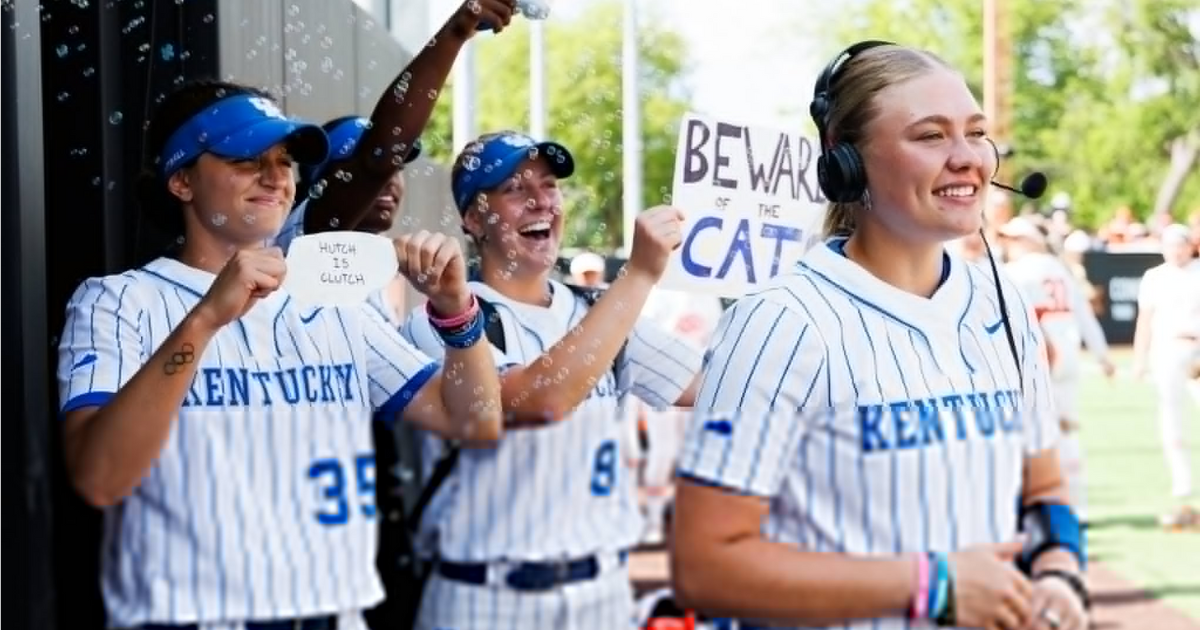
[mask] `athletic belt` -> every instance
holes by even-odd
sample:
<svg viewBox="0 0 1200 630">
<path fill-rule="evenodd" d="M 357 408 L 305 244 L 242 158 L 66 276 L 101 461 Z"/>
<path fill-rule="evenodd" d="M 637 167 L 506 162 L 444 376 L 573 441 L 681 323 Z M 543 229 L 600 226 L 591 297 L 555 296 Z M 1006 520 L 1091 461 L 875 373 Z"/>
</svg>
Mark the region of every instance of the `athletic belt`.
<svg viewBox="0 0 1200 630">
<path fill-rule="evenodd" d="M 486 585 L 501 577 L 504 584 L 515 590 L 528 591 L 540 591 L 551 590 L 565 584 L 594 579 L 606 568 L 600 557 L 593 555 L 581 558 L 553 561 L 513 563 L 462 563 L 440 560 L 436 562 L 436 571 L 442 576 L 451 580 L 476 585 Z M 625 550 L 616 555 L 618 565 L 624 565 L 628 554 Z"/>
<path fill-rule="evenodd" d="M 338 620 L 337 616 L 323 616 L 300 619 L 289 619 L 253 622 L 244 622 L 244 630 L 337 630 Z M 177 625 L 165 624 L 151 624 L 140 626 L 140 630 L 196 630 L 200 627 L 196 624 Z"/>
</svg>

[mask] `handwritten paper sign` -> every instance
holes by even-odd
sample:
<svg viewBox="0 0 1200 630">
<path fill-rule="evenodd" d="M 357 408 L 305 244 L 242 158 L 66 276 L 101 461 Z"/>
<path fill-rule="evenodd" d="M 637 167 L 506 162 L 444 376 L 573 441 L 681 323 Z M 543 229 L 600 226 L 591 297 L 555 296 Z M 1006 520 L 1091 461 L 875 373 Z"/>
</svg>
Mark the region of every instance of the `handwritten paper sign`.
<svg viewBox="0 0 1200 630">
<path fill-rule="evenodd" d="M 794 132 L 738 124 L 690 113 L 682 121 L 677 147 L 672 204 L 686 212 L 683 244 L 674 252 L 660 284 L 665 288 L 737 298 L 783 271 L 791 268 L 803 253 L 819 239 L 826 201 L 817 184 L 816 170 L 819 142 Z"/>
<path fill-rule="evenodd" d="M 361 303 L 374 291 L 381 289 L 398 273 L 397 255 L 393 243 L 389 238 L 371 233 L 350 231 L 332 231 L 301 236 L 293 240 L 289 247 L 286 259 L 287 269 L 283 287 L 299 302 L 312 305 L 331 306 Z"/>
</svg>

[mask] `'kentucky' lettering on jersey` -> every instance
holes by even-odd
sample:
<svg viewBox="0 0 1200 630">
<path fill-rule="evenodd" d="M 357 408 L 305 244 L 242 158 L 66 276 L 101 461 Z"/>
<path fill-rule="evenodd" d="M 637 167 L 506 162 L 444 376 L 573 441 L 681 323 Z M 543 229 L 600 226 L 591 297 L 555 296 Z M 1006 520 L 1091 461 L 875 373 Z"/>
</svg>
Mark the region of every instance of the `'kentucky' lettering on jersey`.
<svg viewBox="0 0 1200 630">
<path fill-rule="evenodd" d="M 973 435 L 986 439 L 993 437 L 997 430 L 1007 434 L 1019 434 L 1023 428 L 1018 410 L 1019 393 L 1013 390 L 988 393 L 957 394 L 915 401 L 900 401 L 884 404 L 860 405 L 857 413 L 862 449 L 867 453 L 913 448 L 943 442 L 949 439 L 966 440 Z M 943 420 L 954 421 L 944 424 Z"/>
<path fill-rule="evenodd" d="M 162 624 L 173 627 L 242 627 L 240 620 L 314 616 L 373 607 L 385 594 L 375 566 L 377 531 L 372 421 L 376 414 L 387 420 L 403 417 L 404 408 L 437 371 L 437 365 L 402 339 L 397 330 L 366 304 L 311 308 L 279 290 L 258 301 L 234 323 L 223 327 L 194 355 L 182 350 L 174 361 L 195 361 L 195 370 L 167 437 L 139 483 L 106 516 L 100 580 L 109 624 L 122 629 Z M 164 258 L 123 274 L 86 280 L 71 297 L 59 349 L 58 380 L 61 413 L 108 404 L 142 369 L 163 370 L 147 363 L 210 289 L 216 275 Z"/>
<path fill-rule="evenodd" d="M 271 406 L 275 404 L 296 405 L 302 403 L 327 403 L 338 405 L 355 400 L 354 389 L 357 385 L 352 362 L 321 365 L 308 365 L 272 371 L 265 371 L 237 368 L 203 367 L 199 369 L 183 402 L 183 407 L 220 407 Z"/>
</svg>

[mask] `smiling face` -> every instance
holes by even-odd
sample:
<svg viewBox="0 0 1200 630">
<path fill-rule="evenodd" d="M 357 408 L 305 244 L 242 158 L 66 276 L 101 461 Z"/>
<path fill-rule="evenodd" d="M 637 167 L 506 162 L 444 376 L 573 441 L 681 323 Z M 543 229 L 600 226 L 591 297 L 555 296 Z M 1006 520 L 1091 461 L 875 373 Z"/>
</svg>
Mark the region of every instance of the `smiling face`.
<svg viewBox="0 0 1200 630">
<path fill-rule="evenodd" d="M 872 208 L 869 215 L 898 237 L 911 242 L 940 242 L 965 236 L 980 229 L 988 177 L 995 167 L 995 158 L 987 137 L 985 118 L 961 75 L 949 69 L 934 67 L 912 79 L 891 85 L 878 93 L 873 104 L 878 114 L 867 125 L 862 151 L 870 183 L 868 187 Z"/>
<path fill-rule="evenodd" d="M 374 201 L 371 208 L 356 228 L 359 231 L 380 234 L 387 232 L 392 228 L 395 221 L 405 192 L 405 182 L 401 171 L 397 171 L 388 181 Z"/>
<path fill-rule="evenodd" d="M 176 172 L 168 181 L 168 190 L 183 202 L 189 230 L 199 229 L 230 245 L 240 246 L 263 242 L 278 232 L 294 200 L 296 187 L 292 159 L 282 143 L 272 147 L 256 158 L 245 160 L 228 160 L 209 153 L 202 154 L 192 166 Z"/>
<path fill-rule="evenodd" d="M 499 186 L 482 194 L 466 212 L 464 222 L 468 231 L 477 237 L 482 236 L 481 254 L 489 264 L 505 270 L 516 276 L 528 277 L 544 275 L 552 269 L 559 254 L 563 228 L 562 213 L 562 193 L 555 176 L 544 159 L 536 158 L 523 160 L 512 175 Z"/>
</svg>

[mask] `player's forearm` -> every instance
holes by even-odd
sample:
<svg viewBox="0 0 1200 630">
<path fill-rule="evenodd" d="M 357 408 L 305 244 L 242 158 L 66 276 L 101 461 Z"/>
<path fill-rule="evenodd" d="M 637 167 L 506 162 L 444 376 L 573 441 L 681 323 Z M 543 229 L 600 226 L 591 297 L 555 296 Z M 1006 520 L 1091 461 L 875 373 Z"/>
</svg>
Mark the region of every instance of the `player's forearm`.
<svg viewBox="0 0 1200 630">
<path fill-rule="evenodd" d="M 911 557 L 870 559 L 839 554 L 801 551 L 790 545 L 766 541 L 759 538 L 747 538 L 739 541 L 699 548 L 689 546 L 672 553 L 672 572 L 673 588 L 682 605 L 713 615 L 737 617 L 779 623 L 824 626 L 851 620 L 903 616 L 908 608 L 915 590 L 915 564 Z"/>
<path fill-rule="evenodd" d="M 460 433 L 459 438 L 472 442 L 493 442 L 499 439 L 502 432 L 501 390 L 498 372 L 491 351 L 491 347 L 485 340 L 464 349 L 447 347 L 441 382 L 441 398 L 446 411 Z"/>
<path fill-rule="evenodd" d="M 140 370 L 102 407 L 77 410 L 68 414 L 64 428 L 64 446 L 68 470 L 75 488 L 91 504 L 100 507 L 116 504 L 137 486 L 160 453 L 169 435 L 175 418 L 196 372 L 198 361 L 217 330 L 193 310 L 174 330 Z"/>
<path fill-rule="evenodd" d="M 466 40 L 443 27 L 434 37 L 386 87 L 370 116 L 371 125 L 355 149 L 353 159 L 342 168 L 352 176 L 339 181 L 332 178 L 322 195 L 311 199 L 305 215 L 305 233 L 313 233 L 338 229 L 353 229 L 371 212 L 372 202 L 393 175 L 400 169 L 405 158 L 426 127 L 437 102 L 437 98 Z"/>
<path fill-rule="evenodd" d="M 595 387 L 597 381 L 612 368 L 612 364 L 636 323 L 655 281 L 652 277 L 630 270 L 615 281 L 578 324 L 543 355 L 528 365 L 509 370 L 502 379 L 505 412 L 510 415 L 512 426 L 561 420 L 585 400 Z"/>
</svg>

